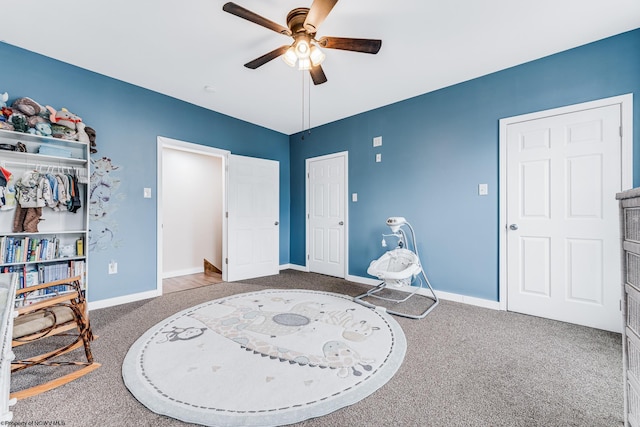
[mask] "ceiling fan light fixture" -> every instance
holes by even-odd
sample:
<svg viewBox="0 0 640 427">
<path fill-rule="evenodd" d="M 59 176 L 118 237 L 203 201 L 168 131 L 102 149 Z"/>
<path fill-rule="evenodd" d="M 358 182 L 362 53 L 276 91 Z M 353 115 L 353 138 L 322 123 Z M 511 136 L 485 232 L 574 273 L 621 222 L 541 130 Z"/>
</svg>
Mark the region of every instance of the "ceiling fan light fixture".
<svg viewBox="0 0 640 427">
<path fill-rule="evenodd" d="M 307 70 L 311 69 L 311 60 L 308 58 L 299 58 L 298 63 L 298 69 L 301 70 Z"/>
<path fill-rule="evenodd" d="M 295 45 L 295 52 L 297 56 L 299 59 L 308 58 L 310 54 L 310 45 L 309 43 L 305 38 L 298 40 Z"/>
<path fill-rule="evenodd" d="M 321 65 L 326 57 L 326 56 L 320 49 L 320 48 L 314 45 L 312 45 L 310 51 L 309 59 L 310 59 L 313 66 Z"/>
<path fill-rule="evenodd" d="M 296 64 L 297 58 L 296 52 L 293 46 L 291 47 L 289 47 L 289 48 L 282 57 L 283 61 L 288 65 L 293 68 Z"/>
</svg>

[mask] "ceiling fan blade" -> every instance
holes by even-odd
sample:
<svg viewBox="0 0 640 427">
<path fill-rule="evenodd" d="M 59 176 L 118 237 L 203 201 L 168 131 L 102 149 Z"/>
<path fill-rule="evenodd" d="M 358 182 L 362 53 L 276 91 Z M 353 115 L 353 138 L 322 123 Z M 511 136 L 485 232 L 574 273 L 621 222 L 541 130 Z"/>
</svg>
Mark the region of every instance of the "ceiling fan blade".
<svg viewBox="0 0 640 427">
<path fill-rule="evenodd" d="M 327 82 L 327 79 L 325 75 L 321 66 L 322 65 L 318 65 L 311 68 L 310 69 L 310 74 L 313 81 L 314 85 L 318 85 Z"/>
<path fill-rule="evenodd" d="M 316 33 L 318 28 L 326 18 L 337 2 L 339 0 L 314 0 L 310 8 L 306 18 L 303 25 L 304 27 L 309 33 L 314 34 Z"/>
<path fill-rule="evenodd" d="M 229 2 L 223 5 L 223 10 L 234 15 L 244 19 L 262 26 L 266 28 L 285 35 L 291 36 L 291 33 L 289 29 L 283 26 L 261 16 L 232 2 Z"/>
<path fill-rule="evenodd" d="M 337 37 L 323 37 L 317 42 L 321 47 L 328 48 L 375 54 L 380 50 L 382 42 L 381 40 L 371 39 L 345 38 Z"/>
<path fill-rule="evenodd" d="M 290 46 L 289 45 L 285 45 L 280 47 L 245 64 L 244 66 L 251 69 L 255 69 L 278 57 L 282 55 L 287 51 Z"/>
</svg>

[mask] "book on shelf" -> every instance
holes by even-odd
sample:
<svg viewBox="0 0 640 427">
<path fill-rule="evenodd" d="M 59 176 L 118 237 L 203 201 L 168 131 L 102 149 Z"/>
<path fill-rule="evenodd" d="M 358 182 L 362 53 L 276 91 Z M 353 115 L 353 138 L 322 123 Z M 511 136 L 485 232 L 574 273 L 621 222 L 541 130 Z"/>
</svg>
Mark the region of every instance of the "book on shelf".
<svg viewBox="0 0 640 427">
<path fill-rule="evenodd" d="M 2 269 L 2 273 L 8 273 L 13 272 L 17 273 L 19 277 L 18 286 L 21 289 L 27 287 L 66 279 L 71 277 L 80 276 L 81 289 L 84 289 L 85 264 L 85 260 L 72 260 L 53 263 L 39 264 L 28 266 L 24 265 L 20 266 L 7 266 Z M 16 299 L 16 305 L 19 306 L 29 305 L 49 297 L 70 291 L 70 288 L 66 284 L 61 284 L 38 290 L 24 294 Z"/>
<path fill-rule="evenodd" d="M 53 260 L 59 258 L 60 240 L 56 237 L 49 237 L 40 239 L 28 237 L 4 236 L 0 238 L 0 262 L 4 264 Z"/>
</svg>

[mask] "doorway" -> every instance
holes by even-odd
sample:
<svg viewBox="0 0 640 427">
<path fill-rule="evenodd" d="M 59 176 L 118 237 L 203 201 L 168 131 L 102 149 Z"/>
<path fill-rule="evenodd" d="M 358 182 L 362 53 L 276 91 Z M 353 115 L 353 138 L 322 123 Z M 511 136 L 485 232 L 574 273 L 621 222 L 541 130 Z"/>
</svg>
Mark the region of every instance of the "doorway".
<svg viewBox="0 0 640 427">
<path fill-rule="evenodd" d="M 307 269 L 312 272 L 343 278 L 347 276 L 348 256 L 348 205 L 347 201 L 348 187 L 348 152 L 341 152 L 333 154 L 312 158 L 306 160 L 306 173 L 307 185 L 306 190 L 307 212 L 306 225 L 307 259 Z"/>
<path fill-rule="evenodd" d="M 157 288 L 159 293 L 183 290 L 223 281 L 226 277 L 226 269 L 223 261 L 226 256 L 226 194 L 227 181 L 226 173 L 229 151 L 162 137 L 158 137 L 158 194 L 157 198 L 158 226 L 157 264 L 158 272 Z M 205 188 L 207 197 L 202 196 Z M 214 267 L 213 273 L 207 267 Z"/>
<path fill-rule="evenodd" d="M 500 294 L 501 307 L 508 310 L 616 332 L 621 331 L 620 306 L 620 276 L 618 208 L 615 194 L 632 186 L 631 143 L 631 96 L 628 95 L 500 120 L 501 187 Z"/>
</svg>

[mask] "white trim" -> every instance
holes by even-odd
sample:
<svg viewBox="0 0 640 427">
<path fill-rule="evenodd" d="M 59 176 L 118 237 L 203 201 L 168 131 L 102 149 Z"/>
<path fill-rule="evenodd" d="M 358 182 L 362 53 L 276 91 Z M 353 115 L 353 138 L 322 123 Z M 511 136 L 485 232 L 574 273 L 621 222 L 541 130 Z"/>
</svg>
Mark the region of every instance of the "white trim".
<svg viewBox="0 0 640 427">
<path fill-rule="evenodd" d="M 156 275 L 157 279 L 156 288 L 157 295 L 162 295 L 162 280 L 164 275 L 162 269 L 163 262 L 162 257 L 163 246 L 162 219 L 162 178 L 163 150 L 166 148 L 188 152 L 196 154 L 221 158 L 223 174 L 222 190 L 223 196 L 223 212 L 227 211 L 228 169 L 228 160 L 230 151 L 208 146 L 173 139 L 161 136 L 157 136 L 157 193 L 156 201 L 157 223 L 157 234 L 156 257 L 157 262 Z M 227 256 L 227 218 L 223 213 L 222 224 L 222 280 L 227 281 L 227 272 L 226 265 L 224 261 Z"/>
<path fill-rule="evenodd" d="M 339 157 L 343 157 L 344 161 L 344 245 L 344 265 L 343 278 L 348 277 L 349 261 L 349 201 L 348 170 L 349 166 L 348 151 L 343 151 L 330 154 L 305 159 L 305 265 L 306 271 L 309 271 L 309 264 L 308 259 L 310 251 L 309 246 L 309 184 L 310 180 L 309 175 L 309 164 L 314 161 L 320 161 Z"/>
<path fill-rule="evenodd" d="M 458 294 L 439 291 L 436 290 L 435 292 L 439 299 L 451 301 L 465 304 L 489 309 L 496 310 L 500 310 L 500 302 L 484 299 Z"/>
<path fill-rule="evenodd" d="M 499 302 L 475 297 L 452 293 L 439 291 L 435 290 L 435 293 L 439 299 L 451 301 L 495 310 L 500 310 L 500 306 Z M 346 280 L 353 282 L 372 286 L 376 286 L 380 284 L 380 280 L 357 276 L 349 275 Z M 418 290 L 417 293 L 424 296 L 433 297 L 426 288 Z M 412 292 L 416 289 L 408 286 L 403 288 L 397 288 L 397 290 L 405 292 Z"/>
<path fill-rule="evenodd" d="M 373 287 L 378 285 L 382 282 L 378 279 L 376 279 L 358 276 L 350 275 L 348 275 L 345 279 L 352 282 L 368 285 Z"/>
<path fill-rule="evenodd" d="M 633 184 L 633 93 L 623 95 L 542 111 L 511 117 L 499 119 L 499 174 L 500 178 L 499 183 L 500 190 L 499 196 L 499 306 L 501 310 L 507 310 L 507 246 L 506 242 L 507 236 L 506 230 L 507 208 L 506 168 L 507 130 L 507 126 L 520 122 L 527 121 L 579 111 L 604 107 L 619 104 L 621 108 L 621 124 L 622 128 L 621 147 L 621 156 L 622 190 L 632 188 Z"/>
<path fill-rule="evenodd" d="M 292 264 L 288 263 L 290 264 L 284 264 L 280 265 L 279 270 L 284 270 L 289 269 L 297 271 L 305 272 L 309 272 L 306 266 L 301 266 L 296 264 Z"/>
<path fill-rule="evenodd" d="M 88 303 L 88 309 L 91 310 L 105 308 L 119 305 L 138 301 L 148 299 L 154 298 L 162 295 L 160 290 L 153 290 L 134 294 L 126 295 L 118 297 L 111 298 Z"/>
<path fill-rule="evenodd" d="M 163 272 L 163 279 L 178 277 L 182 276 L 187 275 L 202 273 L 204 272 L 204 268 L 202 266 L 200 267 L 195 267 L 188 269 L 179 270 L 168 272 Z"/>
</svg>

